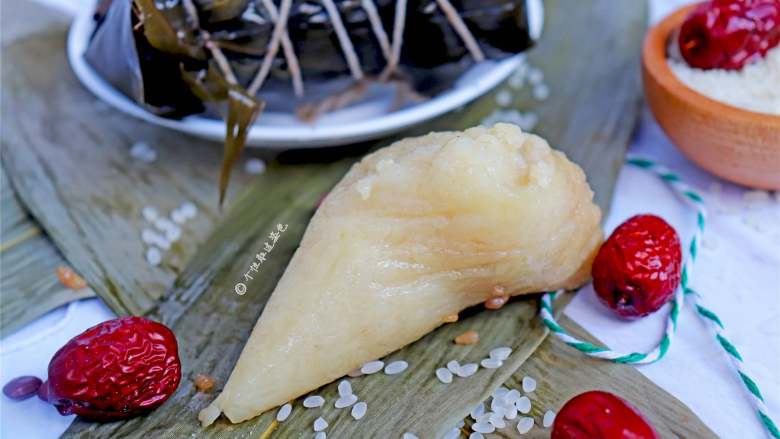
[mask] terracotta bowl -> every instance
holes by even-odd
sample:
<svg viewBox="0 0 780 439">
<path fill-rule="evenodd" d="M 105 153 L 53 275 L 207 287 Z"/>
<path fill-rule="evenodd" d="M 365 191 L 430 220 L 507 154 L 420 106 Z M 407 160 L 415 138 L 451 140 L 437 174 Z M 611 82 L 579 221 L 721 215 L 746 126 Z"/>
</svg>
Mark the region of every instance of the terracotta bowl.
<svg viewBox="0 0 780 439">
<path fill-rule="evenodd" d="M 643 49 L 643 81 L 646 98 L 657 121 L 672 141 L 686 156 L 708 171 L 729 181 L 757 188 L 768 189 L 780 189 L 780 116 L 753 112 L 725 104 L 707 97 L 689 88 L 678 79 L 667 63 L 666 52 L 669 36 L 678 28 L 695 5 L 690 5 L 679 10 L 666 18 L 650 30 L 645 39 Z"/>
</svg>

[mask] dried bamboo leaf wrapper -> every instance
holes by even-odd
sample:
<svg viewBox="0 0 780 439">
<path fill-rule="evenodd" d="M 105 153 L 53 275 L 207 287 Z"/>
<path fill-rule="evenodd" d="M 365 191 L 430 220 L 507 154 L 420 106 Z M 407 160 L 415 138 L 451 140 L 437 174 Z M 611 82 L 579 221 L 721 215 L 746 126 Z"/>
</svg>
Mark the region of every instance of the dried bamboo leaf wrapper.
<svg viewBox="0 0 780 439">
<path fill-rule="evenodd" d="M 31 321 L 64 304 L 80 299 L 95 296 L 89 288 L 72 291 L 61 284 L 55 273 L 56 268 L 68 265 L 59 252 L 37 224 L 28 214 L 20 204 L 5 174 L 4 168 L 0 167 L 0 224 L 2 228 L 0 246 L 0 283 L 2 290 L 0 301 L 0 335 L 4 336 L 23 326 Z"/>
<path fill-rule="evenodd" d="M 169 288 L 198 246 L 221 216 L 215 188 L 221 157 L 219 144 L 185 136 L 129 118 L 112 109 L 82 88 L 68 67 L 64 51 L 65 33 L 62 27 L 16 42 L 8 47 L 4 55 L 2 89 L 4 165 L 21 199 L 73 267 L 117 314 L 142 314 L 149 311 Z M 182 237 L 164 254 L 161 266 L 151 266 L 145 259 L 146 246 L 141 240 L 142 230 L 155 227 L 142 219 L 141 210 L 147 206 L 154 207 L 162 217 L 189 200 L 199 208 L 196 217 L 182 225 Z M 156 150 L 158 159 L 149 164 L 133 158 L 129 148 L 137 142 L 144 142 Z M 236 191 L 252 178 L 238 171 Z"/>
</svg>

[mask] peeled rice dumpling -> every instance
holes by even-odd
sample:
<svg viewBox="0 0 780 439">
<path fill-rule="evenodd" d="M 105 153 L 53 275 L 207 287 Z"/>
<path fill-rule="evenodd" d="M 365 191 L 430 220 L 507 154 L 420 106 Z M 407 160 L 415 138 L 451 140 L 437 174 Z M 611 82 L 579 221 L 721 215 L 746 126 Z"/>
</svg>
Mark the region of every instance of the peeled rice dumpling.
<svg viewBox="0 0 780 439">
<path fill-rule="evenodd" d="M 198 416 L 205 426 L 223 414 L 233 423 L 247 420 L 347 374 L 367 361 L 376 359 L 415 341 L 442 324 L 445 317 L 489 299 L 498 285 L 510 296 L 578 286 L 587 280 L 591 261 L 601 241 L 600 214 L 582 170 L 538 136 L 524 133 L 514 125 L 500 124 L 490 129 L 479 127 L 460 132 L 443 132 L 399 141 L 368 156 L 355 165 L 327 197 L 313 217 L 298 248 L 254 328 L 220 396 Z"/>
</svg>

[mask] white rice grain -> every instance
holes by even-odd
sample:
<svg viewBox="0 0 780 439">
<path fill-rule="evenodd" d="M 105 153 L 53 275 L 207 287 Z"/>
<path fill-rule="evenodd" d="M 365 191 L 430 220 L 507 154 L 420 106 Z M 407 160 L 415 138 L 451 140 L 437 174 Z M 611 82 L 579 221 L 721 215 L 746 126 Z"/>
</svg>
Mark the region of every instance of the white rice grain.
<svg viewBox="0 0 780 439">
<path fill-rule="evenodd" d="M 155 221 L 158 217 L 158 213 L 156 209 L 154 207 L 150 206 L 146 206 L 142 208 L 141 213 L 143 218 L 147 221 L 151 223 Z"/>
<path fill-rule="evenodd" d="M 460 365 L 458 361 L 456 360 L 451 360 L 446 364 L 446 368 L 451 372 L 456 375 L 460 369 Z"/>
<path fill-rule="evenodd" d="M 245 170 L 248 174 L 253 175 L 257 175 L 261 174 L 265 171 L 266 167 L 266 163 L 262 160 L 257 158 L 251 158 L 246 161 L 245 166 Z"/>
<path fill-rule="evenodd" d="M 328 427 L 328 423 L 322 417 L 318 417 L 314 422 L 313 424 L 313 428 L 315 432 L 319 432 L 324 430 Z"/>
<path fill-rule="evenodd" d="M 504 420 L 503 414 L 495 413 L 494 413 L 490 416 L 489 421 L 489 423 L 493 425 L 496 429 L 500 429 L 506 427 L 506 424 Z"/>
<path fill-rule="evenodd" d="M 198 214 L 198 210 L 195 204 L 191 202 L 187 201 L 182 204 L 179 209 L 181 214 L 188 219 L 194 218 Z"/>
<path fill-rule="evenodd" d="M 361 367 L 360 371 L 364 374 L 368 375 L 371 374 L 376 373 L 383 369 L 384 365 L 384 362 L 380 360 L 371 361 L 366 363 Z"/>
<path fill-rule="evenodd" d="M 484 439 L 484 437 L 481 433 L 477 432 L 473 432 L 469 435 L 469 439 Z"/>
<path fill-rule="evenodd" d="M 491 396 L 494 398 L 502 398 L 510 391 L 507 387 L 503 386 L 499 386 L 496 390 L 495 389 Z"/>
<path fill-rule="evenodd" d="M 507 359 L 512 353 L 512 349 L 508 347 L 498 347 L 491 350 L 488 357 L 503 361 Z"/>
<path fill-rule="evenodd" d="M 494 432 L 496 428 L 494 425 L 488 422 L 475 422 L 471 427 L 472 430 L 479 433 L 485 434 Z"/>
<path fill-rule="evenodd" d="M 502 89 L 497 93 L 495 98 L 496 102 L 499 106 L 506 107 L 511 106 L 513 99 L 512 93 L 506 89 Z"/>
<path fill-rule="evenodd" d="M 522 388 L 524 393 L 529 393 L 534 392 L 537 386 L 537 384 L 536 380 L 528 376 L 525 376 L 522 381 Z"/>
<path fill-rule="evenodd" d="M 367 403 L 362 401 L 360 402 L 359 402 L 353 406 L 351 411 L 351 415 L 355 420 L 359 420 L 364 417 L 367 411 Z"/>
<path fill-rule="evenodd" d="M 438 380 L 443 383 L 447 384 L 451 383 L 453 379 L 453 375 L 452 374 L 448 369 L 444 368 L 438 368 L 435 373 Z"/>
<path fill-rule="evenodd" d="M 162 257 L 160 250 L 153 246 L 147 249 L 145 256 L 147 263 L 153 266 L 157 266 L 161 263 Z"/>
<path fill-rule="evenodd" d="M 157 158 L 157 153 L 154 149 L 144 142 L 137 142 L 132 145 L 130 149 L 130 153 L 131 157 L 138 160 L 146 163 L 150 163 L 154 162 Z"/>
<path fill-rule="evenodd" d="M 343 397 L 343 396 L 352 395 L 353 393 L 352 387 L 350 382 L 347 380 L 342 380 L 338 385 L 338 394 Z"/>
<path fill-rule="evenodd" d="M 492 358 L 487 358 L 482 360 L 481 359 L 480 365 L 485 368 L 488 369 L 495 369 L 500 368 L 503 364 L 504 363 L 500 360 Z"/>
<path fill-rule="evenodd" d="M 282 406 L 278 411 L 276 415 L 276 419 L 278 422 L 282 422 L 286 420 L 290 415 L 292 410 L 292 404 L 288 403 Z"/>
<path fill-rule="evenodd" d="M 540 101 L 544 101 L 548 99 L 550 92 L 549 87 L 545 84 L 540 84 L 535 86 L 532 90 L 532 95 L 535 100 Z"/>
<path fill-rule="evenodd" d="M 324 398 L 318 395 L 311 395 L 304 399 L 303 404 L 304 408 L 315 408 L 323 406 L 325 402 Z"/>
<path fill-rule="evenodd" d="M 420 439 L 415 434 L 408 432 L 407 432 L 403 434 L 402 439 Z"/>
<path fill-rule="evenodd" d="M 384 374 L 391 375 L 399 374 L 407 369 L 409 365 L 406 361 L 401 360 L 399 361 L 395 361 L 387 365 L 384 370 Z"/>
<path fill-rule="evenodd" d="M 172 243 L 178 241 L 176 240 L 180 239 L 182 233 L 180 228 L 176 227 L 168 228 L 165 232 L 165 239 Z"/>
<path fill-rule="evenodd" d="M 525 396 L 522 396 L 516 403 L 515 401 L 515 406 L 520 413 L 527 414 L 530 412 L 531 408 L 531 402 L 529 398 Z"/>
<path fill-rule="evenodd" d="M 534 419 L 531 417 L 521 417 L 517 425 L 517 429 L 520 434 L 525 434 L 529 432 L 533 428 L 534 424 Z"/>
<path fill-rule="evenodd" d="M 553 425 L 555 418 L 556 414 L 555 412 L 551 410 L 547 410 L 544 414 L 543 419 L 543 427 L 548 428 Z"/>
<path fill-rule="evenodd" d="M 463 378 L 469 377 L 473 375 L 478 371 L 479 365 L 475 363 L 469 363 L 459 367 L 458 371 L 454 374 Z"/>
<path fill-rule="evenodd" d="M 323 431 L 319 431 L 321 432 L 317 432 L 314 436 L 314 439 L 325 439 L 327 438 L 327 434 Z"/>
<path fill-rule="evenodd" d="M 512 389 L 506 394 L 504 399 L 508 404 L 512 404 L 516 403 L 520 398 L 521 400 L 522 394 L 516 389 Z"/>
<path fill-rule="evenodd" d="M 182 213 L 180 209 L 174 209 L 171 213 L 170 217 L 172 221 L 176 223 L 177 224 L 182 224 L 186 222 L 188 218 Z"/>
<path fill-rule="evenodd" d="M 354 405 L 358 401 L 358 397 L 353 394 L 349 394 L 343 396 L 336 400 L 334 407 L 340 409 L 348 407 Z"/>
<path fill-rule="evenodd" d="M 480 403 L 472 409 L 470 413 L 470 417 L 476 421 L 483 415 L 485 414 L 485 408 L 484 403 Z"/>
</svg>

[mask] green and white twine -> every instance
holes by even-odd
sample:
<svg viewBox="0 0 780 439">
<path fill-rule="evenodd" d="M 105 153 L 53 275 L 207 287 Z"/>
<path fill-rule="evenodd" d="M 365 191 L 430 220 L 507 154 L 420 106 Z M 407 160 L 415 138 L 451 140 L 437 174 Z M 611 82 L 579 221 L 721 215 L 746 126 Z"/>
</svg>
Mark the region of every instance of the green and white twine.
<svg viewBox="0 0 780 439">
<path fill-rule="evenodd" d="M 667 183 L 686 201 L 696 209 L 696 227 L 688 248 L 687 256 L 683 261 L 680 286 L 673 297 L 671 310 L 668 317 L 664 334 L 659 344 L 650 352 L 618 352 L 575 338 L 559 325 L 554 316 L 553 303 L 562 290 L 544 294 L 541 301 L 540 317 L 553 334 L 568 345 L 590 356 L 624 364 L 645 364 L 654 362 L 663 358 L 667 352 L 677 329 L 679 315 L 686 296 L 693 300 L 698 316 L 713 329 L 717 341 L 727 354 L 746 390 L 761 422 L 769 435 L 776 439 L 780 439 L 780 431 L 770 416 L 762 395 L 757 384 L 748 374 L 744 367 L 743 359 L 735 346 L 729 341 L 724 332 L 725 327 L 717 315 L 703 304 L 703 297 L 690 287 L 690 277 L 698 252 L 707 220 L 707 211 L 701 196 L 678 176 L 667 168 L 651 160 L 632 156 L 627 159 L 628 164 L 651 171 Z"/>
</svg>

